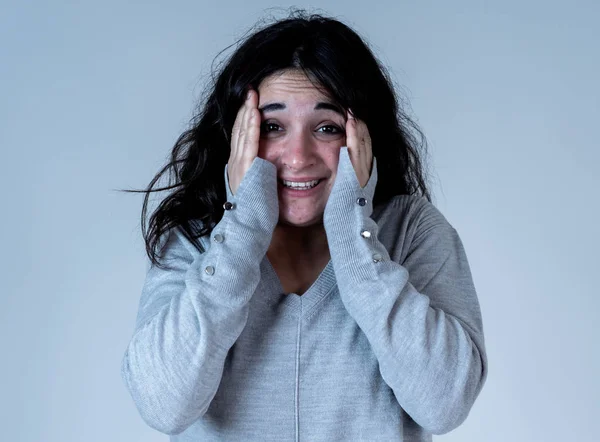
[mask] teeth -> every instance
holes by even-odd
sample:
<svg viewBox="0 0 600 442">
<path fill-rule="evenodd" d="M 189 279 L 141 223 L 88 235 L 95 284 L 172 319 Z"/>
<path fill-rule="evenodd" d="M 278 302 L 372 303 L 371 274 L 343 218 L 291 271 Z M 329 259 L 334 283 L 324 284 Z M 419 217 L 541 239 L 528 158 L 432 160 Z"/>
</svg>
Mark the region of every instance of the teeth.
<svg viewBox="0 0 600 442">
<path fill-rule="evenodd" d="M 302 189 L 306 189 L 314 187 L 318 184 L 320 180 L 315 180 L 307 182 L 294 182 L 283 180 L 282 181 L 284 185 L 284 186 L 294 188 Z"/>
</svg>

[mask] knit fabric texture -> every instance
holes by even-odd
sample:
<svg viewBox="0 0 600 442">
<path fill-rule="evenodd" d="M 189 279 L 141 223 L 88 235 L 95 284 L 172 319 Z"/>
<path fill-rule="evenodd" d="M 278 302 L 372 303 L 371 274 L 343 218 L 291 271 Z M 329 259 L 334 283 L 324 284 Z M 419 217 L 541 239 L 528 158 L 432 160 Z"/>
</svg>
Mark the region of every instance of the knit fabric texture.
<svg viewBox="0 0 600 442">
<path fill-rule="evenodd" d="M 431 202 L 418 195 L 399 195 L 374 208 L 372 202 L 377 180 L 376 157 L 368 183 L 361 189 L 346 147 L 341 148 L 337 174 L 323 217 L 331 259 L 309 289 L 301 295 L 286 294 L 266 254 L 279 217 L 276 166 L 257 156 L 233 196 L 225 169 L 227 200 L 233 204 L 209 235 L 199 238 L 205 250 L 202 254 L 177 228 L 170 230 L 162 247 L 164 270 L 150 264 L 143 286 L 134 331 L 121 362 L 121 376 L 143 421 L 176 442 L 241 441 L 405 441 L 424 442 L 457 428 L 467 417 L 487 378 L 487 362 L 481 312 L 466 253 L 457 231 Z"/>
</svg>

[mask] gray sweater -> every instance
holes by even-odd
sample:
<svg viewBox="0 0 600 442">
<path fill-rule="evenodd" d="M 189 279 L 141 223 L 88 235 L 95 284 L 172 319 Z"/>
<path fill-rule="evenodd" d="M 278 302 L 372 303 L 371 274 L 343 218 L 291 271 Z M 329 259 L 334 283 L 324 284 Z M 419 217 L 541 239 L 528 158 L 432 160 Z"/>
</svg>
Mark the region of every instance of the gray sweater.
<svg viewBox="0 0 600 442">
<path fill-rule="evenodd" d="M 163 244 L 165 270 L 150 265 L 142 291 L 134 333 L 122 359 L 121 376 L 144 422 L 178 442 L 239 441 L 432 441 L 432 434 L 445 434 L 465 421 L 488 376 L 481 310 L 460 235 L 425 197 L 400 195 L 373 209 L 372 200 L 377 180 L 376 158 L 368 184 L 361 189 L 345 146 L 341 148 L 336 180 L 323 215 L 331 259 L 312 286 L 303 295 L 286 294 L 266 254 L 278 217 L 276 166 L 256 157 L 233 196 L 224 171 L 228 200 L 233 204 L 210 234 L 200 239 L 206 251 L 201 254 L 179 229 L 172 229 Z"/>
</svg>

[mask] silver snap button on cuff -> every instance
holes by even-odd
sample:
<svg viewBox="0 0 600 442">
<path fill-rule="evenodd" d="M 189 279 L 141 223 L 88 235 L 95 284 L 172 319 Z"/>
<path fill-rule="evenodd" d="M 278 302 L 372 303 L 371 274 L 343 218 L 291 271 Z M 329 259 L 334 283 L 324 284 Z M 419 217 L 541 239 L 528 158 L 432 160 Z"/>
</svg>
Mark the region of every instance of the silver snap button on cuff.
<svg viewBox="0 0 600 442">
<path fill-rule="evenodd" d="M 374 262 L 379 262 L 383 259 L 381 254 L 377 253 L 376 253 L 372 255 L 373 261 Z"/>
<path fill-rule="evenodd" d="M 205 272 L 209 275 L 213 275 L 215 270 L 213 266 L 208 266 L 205 268 Z"/>
<path fill-rule="evenodd" d="M 224 239 L 223 235 L 219 234 L 215 234 L 213 240 L 218 243 L 222 243 L 224 240 Z"/>
</svg>

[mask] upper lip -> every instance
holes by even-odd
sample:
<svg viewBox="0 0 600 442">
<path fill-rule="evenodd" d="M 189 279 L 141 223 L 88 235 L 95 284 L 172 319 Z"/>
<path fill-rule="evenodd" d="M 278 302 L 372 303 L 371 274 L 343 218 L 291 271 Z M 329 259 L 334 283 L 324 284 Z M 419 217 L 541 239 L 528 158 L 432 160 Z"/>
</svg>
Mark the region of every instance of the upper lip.
<svg viewBox="0 0 600 442">
<path fill-rule="evenodd" d="M 283 180 L 293 182 L 306 182 L 324 179 L 321 177 L 301 177 L 297 178 L 280 178 L 280 180 Z"/>
</svg>

